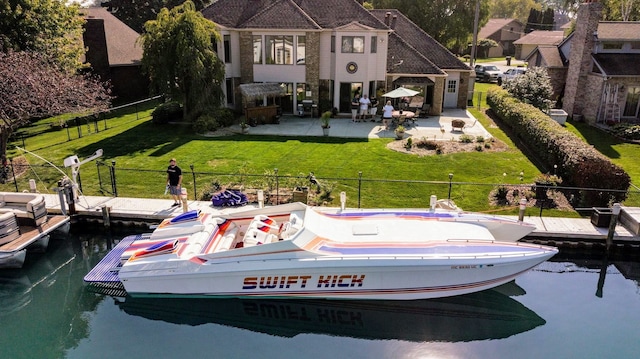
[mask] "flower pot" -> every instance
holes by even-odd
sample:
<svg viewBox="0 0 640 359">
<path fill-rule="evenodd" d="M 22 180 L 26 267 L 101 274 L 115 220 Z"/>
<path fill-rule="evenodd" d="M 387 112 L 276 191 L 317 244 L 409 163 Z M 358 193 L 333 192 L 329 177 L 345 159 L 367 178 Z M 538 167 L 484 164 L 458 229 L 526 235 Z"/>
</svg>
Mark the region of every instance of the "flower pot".
<svg viewBox="0 0 640 359">
<path fill-rule="evenodd" d="M 597 227 L 609 227 L 612 217 L 612 210 L 609 208 L 595 208 L 594 206 L 592 214 L 590 219 L 592 224 Z"/>
<path fill-rule="evenodd" d="M 323 132 L 324 137 L 325 136 L 329 136 L 329 128 L 322 128 Z"/>
<path fill-rule="evenodd" d="M 402 132 L 396 131 L 395 133 L 397 141 L 398 140 L 402 140 L 404 137 L 404 132 Z"/>
</svg>

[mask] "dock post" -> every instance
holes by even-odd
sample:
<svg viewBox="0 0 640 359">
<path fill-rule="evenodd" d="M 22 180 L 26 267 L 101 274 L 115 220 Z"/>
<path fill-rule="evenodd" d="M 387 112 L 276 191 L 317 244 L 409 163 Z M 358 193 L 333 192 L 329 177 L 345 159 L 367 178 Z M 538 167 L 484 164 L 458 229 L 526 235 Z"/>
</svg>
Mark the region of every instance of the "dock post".
<svg viewBox="0 0 640 359">
<path fill-rule="evenodd" d="M 341 192 L 340 193 L 340 199 L 341 207 L 341 211 L 344 211 L 346 206 L 346 193 L 347 192 L 343 191 Z"/>
<path fill-rule="evenodd" d="M 182 187 L 181 190 L 181 198 L 183 213 L 185 213 L 189 211 L 188 203 L 187 201 L 188 197 L 187 196 L 187 192 L 186 188 Z"/>
<path fill-rule="evenodd" d="M 58 185 L 56 192 L 58 193 L 61 212 L 63 216 L 67 216 L 66 201 L 65 203 L 64 188 L 59 180 Z"/>
<path fill-rule="evenodd" d="M 264 190 L 261 189 L 257 191 L 257 196 L 258 204 L 259 208 L 264 208 Z"/>
<path fill-rule="evenodd" d="M 519 204 L 519 210 L 518 221 L 522 222 L 523 221 L 527 202 L 526 198 L 521 198 Z"/>
<path fill-rule="evenodd" d="M 610 248 L 611 247 L 615 230 L 617 223 L 618 217 L 620 213 L 621 208 L 619 203 L 615 203 L 613 204 L 611 220 L 609 226 L 606 242 L 606 248 L 608 252 Z"/>
<path fill-rule="evenodd" d="M 37 191 L 36 183 L 34 179 L 29 179 L 29 184 L 30 192 L 32 193 L 36 193 Z"/>
<path fill-rule="evenodd" d="M 430 198 L 430 209 L 431 211 L 435 211 L 437 203 L 437 196 L 435 195 L 431 195 Z"/>
<path fill-rule="evenodd" d="M 102 206 L 102 213 L 104 225 L 106 228 L 110 228 L 110 213 L 111 207 L 107 206 Z"/>
</svg>

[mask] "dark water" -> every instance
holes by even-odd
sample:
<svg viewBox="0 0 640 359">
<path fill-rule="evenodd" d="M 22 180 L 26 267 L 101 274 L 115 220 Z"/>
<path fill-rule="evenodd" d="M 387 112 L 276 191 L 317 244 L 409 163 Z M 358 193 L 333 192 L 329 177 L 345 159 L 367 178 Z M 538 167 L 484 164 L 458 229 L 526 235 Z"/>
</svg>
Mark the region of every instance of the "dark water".
<svg viewBox="0 0 640 359">
<path fill-rule="evenodd" d="M 0 358 L 341 358 L 640 358 L 640 262 L 606 261 L 602 259 L 564 259 L 558 257 L 521 276 L 513 283 L 482 293 L 443 299 L 404 302 L 388 301 L 338 301 L 202 300 L 146 300 L 118 299 L 89 291 L 83 284 L 82 277 L 108 250 L 108 238 L 98 235 L 72 235 L 66 240 L 52 240 L 46 254 L 29 255 L 24 269 L 0 271 Z"/>
</svg>

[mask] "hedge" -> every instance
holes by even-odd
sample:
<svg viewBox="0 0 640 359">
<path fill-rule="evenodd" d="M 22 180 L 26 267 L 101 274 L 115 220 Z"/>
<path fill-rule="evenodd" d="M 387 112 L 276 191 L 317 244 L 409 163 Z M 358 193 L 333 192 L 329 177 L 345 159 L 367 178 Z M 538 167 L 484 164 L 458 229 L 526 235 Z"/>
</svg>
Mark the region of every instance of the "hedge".
<svg viewBox="0 0 640 359">
<path fill-rule="evenodd" d="M 487 95 L 487 103 L 498 117 L 513 129 L 518 138 L 522 140 L 549 169 L 557 164 L 557 173 L 563 180 L 566 185 L 583 188 L 600 189 L 610 189 L 618 191 L 597 191 L 593 190 L 580 192 L 581 205 L 599 207 L 608 205 L 613 201 L 620 202 L 626 199 L 631 179 L 625 171 L 580 138 L 567 130 L 543 112 L 533 106 L 521 102 L 510 95 L 507 91 L 500 89 L 490 89 Z"/>
</svg>

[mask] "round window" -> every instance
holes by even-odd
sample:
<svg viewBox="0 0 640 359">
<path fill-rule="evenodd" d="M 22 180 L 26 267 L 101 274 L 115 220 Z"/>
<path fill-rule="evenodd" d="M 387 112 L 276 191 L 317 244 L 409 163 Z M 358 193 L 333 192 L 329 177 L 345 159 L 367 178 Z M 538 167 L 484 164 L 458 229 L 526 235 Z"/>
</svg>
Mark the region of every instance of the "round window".
<svg viewBox="0 0 640 359">
<path fill-rule="evenodd" d="M 347 72 L 351 74 L 357 72 L 358 68 L 357 64 L 354 62 L 349 62 L 346 67 Z"/>
</svg>

